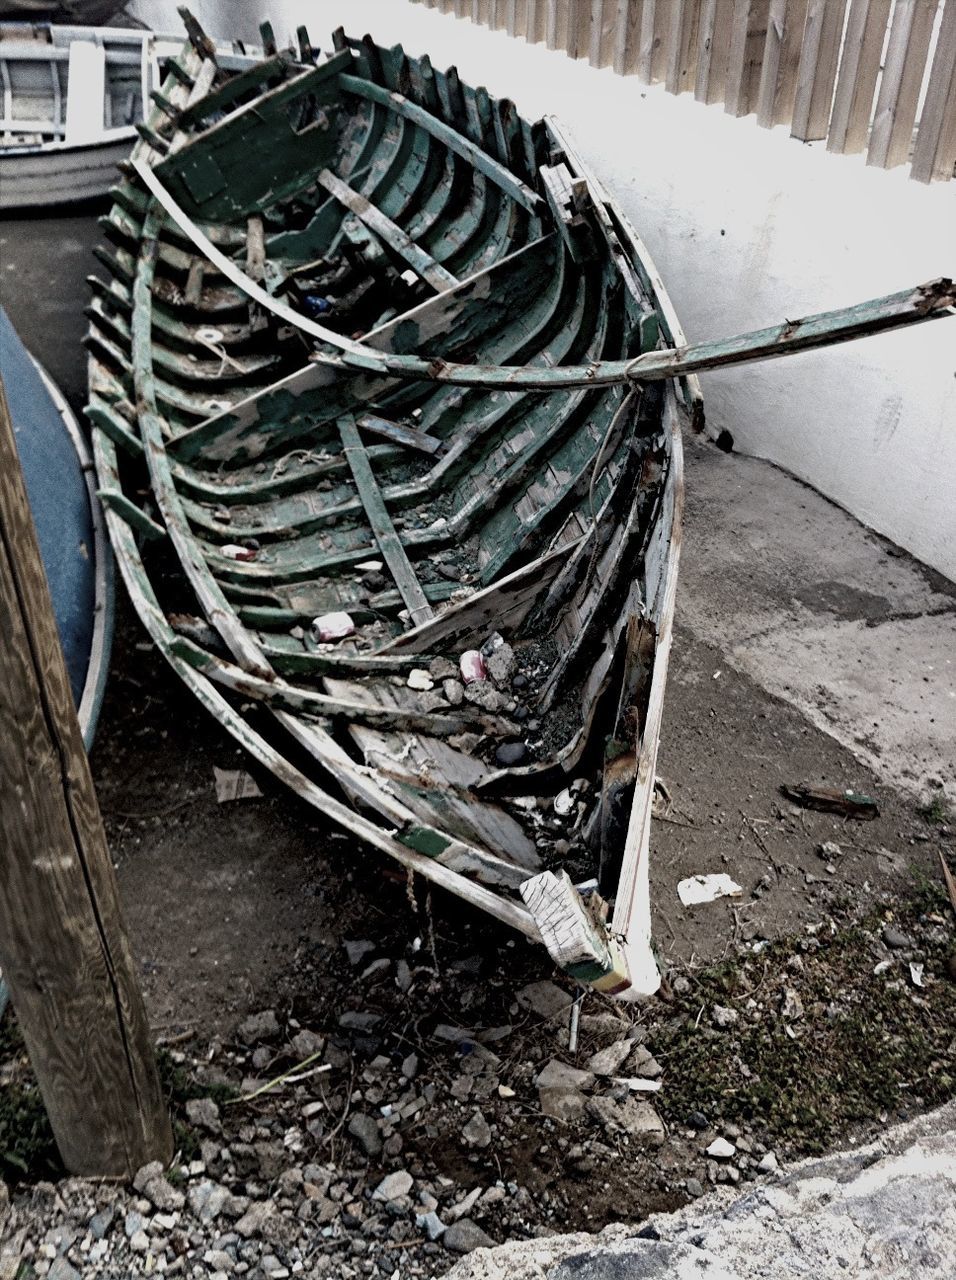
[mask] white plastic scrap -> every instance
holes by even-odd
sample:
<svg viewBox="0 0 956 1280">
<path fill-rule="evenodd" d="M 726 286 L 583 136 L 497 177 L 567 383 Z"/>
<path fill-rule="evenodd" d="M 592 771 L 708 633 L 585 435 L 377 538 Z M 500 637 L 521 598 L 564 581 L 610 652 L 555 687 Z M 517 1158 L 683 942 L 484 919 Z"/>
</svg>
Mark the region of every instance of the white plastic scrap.
<svg viewBox="0 0 956 1280">
<path fill-rule="evenodd" d="M 924 968 L 924 963 L 912 962 L 909 965 L 910 976 L 914 986 L 922 988 L 925 985 L 923 980 Z"/>
<path fill-rule="evenodd" d="M 247 562 L 256 560 L 257 553 L 254 549 L 235 544 L 225 544 L 219 548 L 221 554 L 226 557 L 233 560 Z"/>
<path fill-rule="evenodd" d="M 362 573 L 369 572 L 378 572 L 382 570 L 383 566 L 383 562 L 379 560 L 369 560 L 358 563 L 354 566 L 357 571 Z"/>
<path fill-rule="evenodd" d="M 555 813 L 559 816 L 565 816 L 571 811 L 574 802 L 571 794 L 568 789 L 564 789 L 554 799 L 553 806 Z"/>
<path fill-rule="evenodd" d="M 638 1077 L 611 1077 L 611 1083 L 618 1086 L 622 1086 L 633 1092 L 655 1092 L 661 1089 L 661 1080 Z"/>
<path fill-rule="evenodd" d="M 724 896 L 736 897 L 742 893 L 742 887 L 725 873 L 697 875 L 678 882 L 677 890 L 681 903 L 686 906 L 698 905 L 712 902 Z"/>
<path fill-rule="evenodd" d="M 313 618 L 312 627 L 316 639 L 322 642 L 330 642 L 344 638 L 354 633 L 355 625 L 351 616 L 345 612 L 333 612 Z"/>
</svg>

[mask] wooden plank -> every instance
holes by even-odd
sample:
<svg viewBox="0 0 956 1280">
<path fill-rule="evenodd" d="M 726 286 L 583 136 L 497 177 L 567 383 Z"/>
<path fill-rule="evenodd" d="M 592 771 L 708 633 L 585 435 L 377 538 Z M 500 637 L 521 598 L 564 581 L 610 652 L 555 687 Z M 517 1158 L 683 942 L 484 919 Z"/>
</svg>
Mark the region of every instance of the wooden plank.
<svg viewBox="0 0 956 1280">
<path fill-rule="evenodd" d="M 664 78 L 666 73 L 668 41 L 673 11 L 673 0 L 644 0 L 641 16 L 641 30 L 637 74 L 647 83 L 654 83 Z"/>
<path fill-rule="evenodd" d="M 104 46 L 87 39 L 79 39 L 71 42 L 69 49 L 68 89 L 65 128 L 65 140 L 68 145 L 81 145 L 100 139 L 104 130 L 104 104 L 106 89 L 106 63 Z"/>
<path fill-rule="evenodd" d="M 912 177 L 923 182 L 953 179 L 956 162 L 956 0 L 949 0 L 943 12 L 935 54 L 923 106 L 913 158 Z"/>
<path fill-rule="evenodd" d="M 408 119 L 441 142 L 451 151 L 464 159 L 508 194 L 525 209 L 533 212 L 538 208 L 540 197 L 525 184 L 518 179 L 504 166 L 467 138 L 400 94 L 354 76 L 342 75 L 339 80 L 342 88 L 355 95 L 383 106 Z"/>
<path fill-rule="evenodd" d="M 867 154 L 866 164 L 889 169 L 909 160 L 914 121 L 937 8 L 937 0 L 896 0 Z"/>
<path fill-rule="evenodd" d="M 763 53 L 768 29 L 769 0 L 735 0 L 725 91 L 725 111 L 733 116 L 741 117 L 756 111 Z"/>
<path fill-rule="evenodd" d="M 526 0 L 526 13 L 524 34 L 528 43 L 541 43 L 546 39 L 547 11 L 545 0 Z"/>
<path fill-rule="evenodd" d="M 5 624 L 0 656 L 0 960 L 63 1162 L 73 1174 L 128 1178 L 142 1165 L 157 1158 L 166 1164 L 173 1152 L 172 1134 L 154 1062 L 147 1018 L 120 911 L 118 890 L 76 714 L 24 484 L 7 403 L 0 382 L 0 610 Z"/>
<path fill-rule="evenodd" d="M 667 71 L 665 81 L 668 92 L 676 94 L 693 90 L 695 86 L 701 13 L 701 0 L 678 0 L 671 29 Z"/>
<path fill-rule="evenodd" d="M 760 81 L 758 88 L 757 115 L 758 124 L 765 127 L 791 122 L 797 86 L 797 78 L 809 0 L 771 0 L 768 16 L 768 30 Z"/>
<path fill-rule="evenodd" d="M 431 455 L 444 449 L 442 441 L 420 430 L 389 421 L 375 414 L 368 413 L 359 415 L 356 420 L 358 425 L 362 430 L 382 437 L 391 442 Z"/>
<path fill-rule="evenodd" d="M 846 28 L 846 33 L 827 139 L 827 149 L 835 153 L 855 153 L 863 150 L 867 142 L 876 86 L 892 0 L 852 0 Z"/>
<path fill-rule="evenodd" d="M 617 8 L 614 37 L 613 66 L 615 73 L 623 75 L 633 73 L 637 67 L 640 48 L 640 39 L 642 12 L 644 0 L 617 0 Z"/>
<path fill-rule="evenodd" d="M 357 218 L 377 235 L 437 292 L 443 292 L 456 286 L 460 282 L 413 241 L 406 232 L 391 220 L 367 199 L 330 171 L 324 168 L 318 175 L 318 183 L 348 209 Z"/>
<path fill-rule="evenodd" d="M 821 140 L 827 137 L 847 0 L 809 0 L 803 47 L 797 77 L 797 85 L 790 136 L 804 141 Z"/>
<path fill-rule="evenodd" d="M 338 423 L 345 456 L 371 527 L 384 559 L 393 577 L 414 625 L 430 620 L 434 615 L 388 512 L 354 419 L 351 415 L 344 415 Z"/>
<path fill-rule="evenodd" d="M 731 37 L 734 0 L 703 0 L 701 8 L 698 59 L 694 88 L 695 98 L 699 101 L 710 104 L 722 102 L 725 88 Z"/>
</svg>

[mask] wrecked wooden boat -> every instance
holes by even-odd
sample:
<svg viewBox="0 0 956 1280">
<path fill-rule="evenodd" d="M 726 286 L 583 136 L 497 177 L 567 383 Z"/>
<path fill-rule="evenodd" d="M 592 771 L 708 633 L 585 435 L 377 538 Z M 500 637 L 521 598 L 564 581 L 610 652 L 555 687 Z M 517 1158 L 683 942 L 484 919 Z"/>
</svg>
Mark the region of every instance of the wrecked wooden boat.
<svg viewBox="0 0 956 1280">
<path fill-rule="evenodd" d="M 149 113 L 152 92 L 160 86 L 166 60 L 180 53 L 183 39 L 134 29 L 0 22 L 0 83 L 3 89 L 0 123 L 0 210 L 61 205 L 104 196 L 117 178 L 116 166 L 130 155 L 140 125 Z M 220 50 L 233 70 L 241 70 L 256 61 L 253 51 L 245 52 L 239 47 Z"/>
<path fill-rule="evenodd" d="M 254 70 L 231 75 L 196 28 L 165 84 L 103 227 L 112 243 L 90 312 L 90 407 L 99 484 L 119 565 L 145 627 L 180 677 L 255 759 L 336 823 L 393 859 L 544 944 L 562 969 L 601 990 L 631 996 L 653 992 L 660 981 L 650 942 L 648 856 L 655 764 L 673 616 L 682 505 L 680 422 L 701 419 L 695 367 L 768 355 L 936 314 L 953 299 L 942 285 L 702 349 L 688 347 L 646 250 L 552 119 L 528 125 L 512 105 L 402 52 L 336 33 L 329 56 L 318 55 L 301 29 L 296 55 L 274 51 Z"/>
</svg>

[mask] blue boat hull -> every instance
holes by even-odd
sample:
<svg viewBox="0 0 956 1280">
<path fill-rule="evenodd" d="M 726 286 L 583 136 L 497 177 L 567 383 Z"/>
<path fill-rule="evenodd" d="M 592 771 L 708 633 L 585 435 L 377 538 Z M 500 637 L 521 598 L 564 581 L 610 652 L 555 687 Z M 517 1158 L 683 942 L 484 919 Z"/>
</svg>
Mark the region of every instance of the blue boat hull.
<svg viewBox="0 0 956 1280">
<path fill-rule="evenodd" d="M 0 307 L 0 367 L 65 659 L 85 744 L 91 744 L 103 695 L 113 623 L 114 603 L 112 558 L 92 484 L 92 470 L 83 435 L 61 394 L 24 347 L 5 312 Z"/>
</svg>

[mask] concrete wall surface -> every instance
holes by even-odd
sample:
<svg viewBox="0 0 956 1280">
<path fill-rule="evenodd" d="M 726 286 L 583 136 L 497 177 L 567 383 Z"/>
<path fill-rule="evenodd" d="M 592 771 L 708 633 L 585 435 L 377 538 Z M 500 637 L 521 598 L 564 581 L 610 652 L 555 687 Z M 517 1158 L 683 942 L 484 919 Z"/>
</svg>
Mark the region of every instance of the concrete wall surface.
<svg viewBox="0 0 956 1280">
<path fill-rule="evenodd" d="M 924 187 L 897 171 L 867 169 L 862 158 L 829 156 L 820 144 L 806 145 L 695 102 L 547 50 L 401 0 L 198 0 L 192 6 L 211 33 L 255 39 L 258 17 L 269 15 L 280 39 L 304 21 L 318 44 L 340 23 L 353 35 L 370 31 L 380 43 L 402 43 L 412 55 L 428 51 L 437 68 L 455 62 L 464 80 L 514 98 L 522 113 L 532 118 L 549 111 L 561 119 L 645 240 L 667 285 L 690 340 L 720 337 L 906 288 L 941 275 L 956 275 L 956 181 Z M 945 320 L 823 351 L 707 375 L 702 378 L 711 426 L 732 432 L 737 448 L 781 465 L 950 578 L 956 579 L 956 319 Z M 166 0 L 135 0 L 130 10 L 156 28 L 179 29 L 174 4 Z"/>
</svg>

